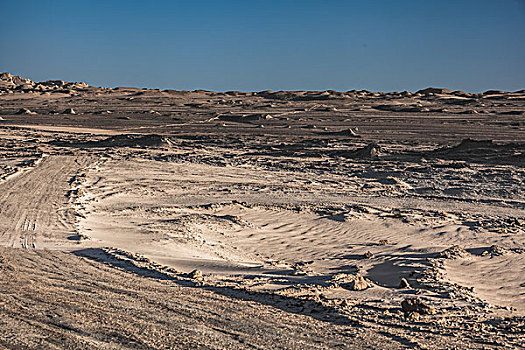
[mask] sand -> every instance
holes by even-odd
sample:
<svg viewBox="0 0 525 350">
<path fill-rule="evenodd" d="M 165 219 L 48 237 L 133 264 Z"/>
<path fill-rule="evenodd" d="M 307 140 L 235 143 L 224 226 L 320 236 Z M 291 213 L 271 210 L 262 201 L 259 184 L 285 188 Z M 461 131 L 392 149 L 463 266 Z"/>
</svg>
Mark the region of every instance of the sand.
<svg viewBox="0 0 525 350">
<path fill-rule="evenodd" d="M 226 93 L 94 88 L 79 84 L 44 85 L 34 90 L 11 83 L 0 86 L 0 222 L 0 345 L 9 348 L 402 348 L 520 348 L 525 340 L 525 183 L 525 92 L 470 94 L 442 89 L 426 89 L 417 93 L 325 92 L 290 92 Z M 3 75 L 3 81 L 19 81 Z M 32 113 L 18 114 L 23 107 Z"/>
</svg>

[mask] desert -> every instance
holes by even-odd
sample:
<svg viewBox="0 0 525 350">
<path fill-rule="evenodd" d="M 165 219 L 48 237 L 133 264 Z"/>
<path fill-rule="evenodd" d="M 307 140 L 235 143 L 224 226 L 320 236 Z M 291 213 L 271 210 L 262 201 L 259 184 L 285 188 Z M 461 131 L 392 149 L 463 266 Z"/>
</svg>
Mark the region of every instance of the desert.
<svg viewBox="0 0 525 350">
<path fill-rule="evenodd" d="M 183 91 L 125 87 L 109 88 L 59 80 L 38 82 L 2 72 L 0 78 L 0 345 L 6 348 L 141 348 L 148 349 L 181 348 L 296 348 L 307 349 L 364 348 L 478 349 L 523 348 L 525 337 L 525 91 L 471 93 L 434 87 L 413 92 L 330 91 Z"/>
</svg>

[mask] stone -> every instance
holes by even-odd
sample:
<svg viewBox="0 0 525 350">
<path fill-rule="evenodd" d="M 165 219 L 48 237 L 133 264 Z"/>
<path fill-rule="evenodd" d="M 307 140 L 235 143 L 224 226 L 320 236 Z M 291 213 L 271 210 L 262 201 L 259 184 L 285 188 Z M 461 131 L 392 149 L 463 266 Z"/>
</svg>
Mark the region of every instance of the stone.
<svg viewBox="0 0 525 350">
<path fill-rule="evenodd" d="M 405 298 L 401 303 L 401 306 L 405 314 L 415 313 L 422 314 L 435 314 L 435 308 L 425 302 L 417 297 Z"/>
<path fill-rule="evenodd" d="M 363 256 L 368 259 L 372 258 L 374 255 L 372 252 L 368 251 L 366 252 L 365 252 Z"/>
<path fill-rule="evenodd" d="M 374 159 L 375 159 L 379 157 L 381 151 L 381 147 L 375 143 L 371 143 L 366 146 L 352 151 L 348 151 L 344 156 L 347 158 Z"/>
<path fill-rule="evenodd" d="M 409 283 L 405 278 L 401 278 L 400 283 L 398 288 L 403 289 L 407 288 L 410 289 L 411 287 Z"/>
<path fill-rule="evenodd" d="M 188 277 L 195 280 L 202 280 L 204 277 L 202 271 L 195 269 L 197 270 L 194 270 L 188 274 Z"/>
<path fill-rule="evenodd" d="M 355 291 L 360 291 L 369 288 L 368 282 L 366 281 L 362 275 L 356 275 L 355 278 L 350 284 L 351 289 Z"/>
<path fill-rule="evenodd" d="M 420 314 L 416 312 L 408 312 L 410 313 L 405 313 L 405 318 L 410 321 L 415 321 L 419 320 L 420 316 Z"/>
<path fill-rule="evenodd" d="M 36 114 L 36 112 L 34 112 L 26 108 L 22 108 L 15 114 Z"/>
</svg>

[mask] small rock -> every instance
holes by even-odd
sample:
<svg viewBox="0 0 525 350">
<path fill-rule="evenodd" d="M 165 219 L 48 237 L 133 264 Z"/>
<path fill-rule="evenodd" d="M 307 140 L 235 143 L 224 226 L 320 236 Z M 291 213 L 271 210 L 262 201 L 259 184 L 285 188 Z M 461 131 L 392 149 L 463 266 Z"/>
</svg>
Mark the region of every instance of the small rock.
<svg viewBox="0 0 525 350">
<path fill-rule="evenodd" d="M 372 258 L 374 255 L 372 252 L 368 251 L 365 253 L 364 252 L 364 257 L 368 259 Z"/>
<path fill-rule="evenodd" d="M 67 109 L 62 113 L 65 114 L 76 114 L 76 110 L 75 112 L 73 108 L 69 108 Z"/>
<path fill-rule="evenodd" d="M 356 275 L 355 279 L 350 283 L 350 285 L 351 289 L 355 291 L 359 291 L 367 289 L 369 286 L 367 282 L 362 275 Z"/>
<path fill-rule="evenodd" d="M 420 316 L 420 314 L 416 312 L 407 312 L 409 313 L 405 313 L 405 318 L 411 321 L 415 321 L 419 320 Z"/>
<path fill-rule="evenodd" d="M 400 283 L 398 288 L 402 289 L 407 288 L 409 288 L 410 290 L 411 287 L 409 283 L 405 278 L 401 278 Z"/>
<path fill-rule="evenodd" d="M 360 136 L 357 134 L 358 128 L 352 129 L 353 128 L 348 128 L 348 129 L 341 131 L 340 134 L 345 134 L 349 136 L 358 137 Z"/>
<path fill-rule="evenodd" d="M 203 275 L 202 271 L 201 271 L 197 269 L 195 270 L 194 270 L 188 274 L 188 277 L 195 280 L 202 280 L 204 278 Z"/>
<path fill-rule="evenodd" d="M 22 108 L 15 114 L 36 114 L 36 112 L 34 112 L 26 108 Z"/>
<path fill-rule="evenodd" d="M 83 241 L 91 239 L 89 238 L 90 237 L 83 234 L 79 233 L 68 237 L 67 238 L 67 239 L 75 241 Z"/>
<path fill-rule="evenodd" d="M 431 306 L 426 303 L 419 298 L 417 297 L 413 297 L 411 298 L 407 298 L 401 302 L 401 306 L 405 314 L 415 313 L 422 314 L 433 314 L 435 313 L 435 309 Z"/>
<path fill-rule="evenodd" d="M 390 245 L 391 243 L 391 242 L 385 239 L 386 240 L 381 240 L 376 244 L 381 245 Z"/>
<path fill-rule="evenodd" d="M 372 159 L 376 159 L 380 156 L 381 152 L 381 147 L 374 143 L 370 143 L 370 144 L 366 146 L 352 151 L 348 151 L 348 153 L 344 157 L 351 158 Z"/>
</svg>

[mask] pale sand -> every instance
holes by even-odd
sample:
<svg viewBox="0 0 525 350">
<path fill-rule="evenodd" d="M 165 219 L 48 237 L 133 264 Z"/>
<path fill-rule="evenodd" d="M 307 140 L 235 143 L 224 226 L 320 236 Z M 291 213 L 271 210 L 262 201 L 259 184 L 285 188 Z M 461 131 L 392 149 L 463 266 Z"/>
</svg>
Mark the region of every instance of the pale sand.
<svg viewBox="0 0 525 350">
<path fill-rule="evenodd" d="M 402 348 L 520 348 L 525 341 L 523 330 L 525 322 L 525 155 L 524 92 L 476 95 L 443 91 L 414 94 L 354 92 L 263 92 L 258 94 L 101 89 L 70 84 L 71 95 L 49 85 L 49 92 L 25 92 L 0 86 L 0 300 L 0 346 L 8 348 Z M 418 296 L 434 313 L 402 311 L 402 300 Z M 23 107 L 33 112 L 17 114 Z M 72 107 L 77 114 L 62 113 Z"/>
</svg>

